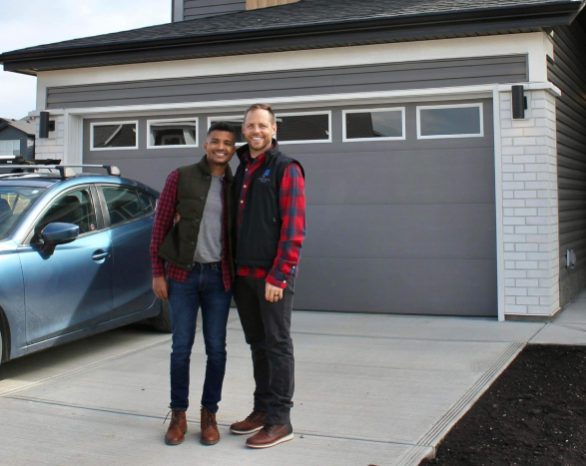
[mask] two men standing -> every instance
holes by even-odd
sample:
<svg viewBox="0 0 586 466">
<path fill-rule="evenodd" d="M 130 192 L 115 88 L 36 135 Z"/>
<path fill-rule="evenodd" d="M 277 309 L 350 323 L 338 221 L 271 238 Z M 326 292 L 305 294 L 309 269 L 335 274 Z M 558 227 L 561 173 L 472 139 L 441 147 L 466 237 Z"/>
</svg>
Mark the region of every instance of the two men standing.
<svg viewBox="0 0 586 466">
<path fill-rule="evenodd" d="M 209 129 L 205 145 L 206 155 L 198 164 L 180 168 L 170 174 L 159 201 L 151 245 L 153 268 L 153 289 L 158 297 L 169 300 L 173 333 L 171 361 L 171 398 L 172 420 L 164 440 L 169 444 L 182 443 L 187 427 L 185 412 L 188 406 L 189 365 L 198 308 L 202 307 L 203 330 L 207 359 L 201 414 L 201 441 L 205 444 L 217 443 L 219 436 L 215 416 L 220 399 L 226 359 L 225 342 L 231 280 L 234 276 L 233 291 L 245 337 L 251 349 L 255 384 L 253 412 L 245 419 L 230 426 L 233 434 L 255 434 L 245 442 L 250 448 L 268 448 L 293 438 L 290 416 L 294 386 L 294 359 L 290 328 L 295 276 L 305 232 L 305 208 L 304 175 L 300 163 L 281 154 L 276 143 L 276 118 L 270 106 L 256 103 L 246 111 L 241 133 L 248 143 L 238 150 L 240 164 L 233 181 L 228 163 L 234 152 L 235 134 L 228 124 L 216 123 Z M 232 197 L 227 195 L 233 182 Z"/>
</svg>

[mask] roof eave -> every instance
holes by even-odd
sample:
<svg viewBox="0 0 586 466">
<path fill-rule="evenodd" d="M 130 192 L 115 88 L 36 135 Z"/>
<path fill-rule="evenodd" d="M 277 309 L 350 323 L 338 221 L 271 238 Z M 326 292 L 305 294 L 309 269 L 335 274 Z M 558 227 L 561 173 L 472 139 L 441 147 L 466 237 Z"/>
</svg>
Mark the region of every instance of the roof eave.
<svg viewBox="0 0 586 466">
<path fill-rule="evenodd" d="M 505 9 L 480 9 L 457 13 L 429 14 L 395 18 L 381 18 L 330 23 L 316 23 L 310 25 L 183 37 L 74 47 L 66 47 L 49 50 L 27 50 L 8 52 L 0 55 L 5 70 L 35 76 L 37 72 L 63 69 L 102 66 L 217 56 L 343 46 L 373 43 L 421 40 L 431 37 L 452 37 L 474 35 L 500 34 L 513 31 L 522 32 L 546 29 L 570 24 L 583 6 L 582 2 L 564 2 L 537 6 L 529 10 L 512 7 Z M 311 44 L 304 39 L 311 38 Z"/>
</svg>

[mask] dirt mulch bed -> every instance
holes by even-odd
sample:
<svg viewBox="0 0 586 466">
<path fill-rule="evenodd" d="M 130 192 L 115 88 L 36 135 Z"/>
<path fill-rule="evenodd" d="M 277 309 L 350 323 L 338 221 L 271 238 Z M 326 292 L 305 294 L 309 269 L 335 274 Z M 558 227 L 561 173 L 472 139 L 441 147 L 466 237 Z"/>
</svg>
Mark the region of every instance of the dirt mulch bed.
<svg viewBox="0 0 586 466">
<path fill-rule="evenodd" d="M 435 459 L 423 461 L 420 465 L 527 466 L 586 466 L 586 346 L 528 345 L 484 394 L 472 408 L 453 428 L 439 446 Z"/>
</svg>

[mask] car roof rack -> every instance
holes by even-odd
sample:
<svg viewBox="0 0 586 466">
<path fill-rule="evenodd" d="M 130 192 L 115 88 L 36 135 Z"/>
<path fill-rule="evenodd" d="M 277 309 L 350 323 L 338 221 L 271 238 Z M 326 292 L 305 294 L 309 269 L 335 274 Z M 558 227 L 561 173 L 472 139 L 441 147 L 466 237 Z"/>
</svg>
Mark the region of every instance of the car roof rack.
<svg viewBox="0 0 586 466">
<path fill-rule="evenodd" d="M 9 168 L 16 171 L 10 173 L 0 174 L 0 177 L 6 177 L 31 174 L 39 170 L 47 170 L 50 172 L 58 171 L 60 178 L 64 179 L 72 177 L 78 174 L 73 168 L 97 168 L 106 170 L 109 176 L 121 176 L 121 171 L 117 166 L 113 165 L 89 164 L 74 164 L 58 165 L 54 164 L 50 165 L 24 164 L 3 164 L 0 168 Z"/>
</svg>

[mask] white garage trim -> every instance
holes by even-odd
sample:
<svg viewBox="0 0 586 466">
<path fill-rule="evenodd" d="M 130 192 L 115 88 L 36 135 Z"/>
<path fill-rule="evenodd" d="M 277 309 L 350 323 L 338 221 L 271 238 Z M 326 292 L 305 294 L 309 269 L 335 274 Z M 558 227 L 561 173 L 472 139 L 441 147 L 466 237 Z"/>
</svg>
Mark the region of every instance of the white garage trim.
<svg viewBox="0 0 586 466">
<path fill-rule="evenodd" d="M 504 269 L 503 227 L 503 204 L 502 181 L 502 156 L 500 118 L 501 118 L 500 101 L 500 91 L 495 87 L 493 94 L 493 112 L 494 156 L 495 161 L 494 165 L 495 175 L 495 210 L 496 232 L 496 261 L 497 265 L 496 269 L 497 277 L 497 317 L 499 321 L 505 321 L 505 306 Z"/>
</svg>

